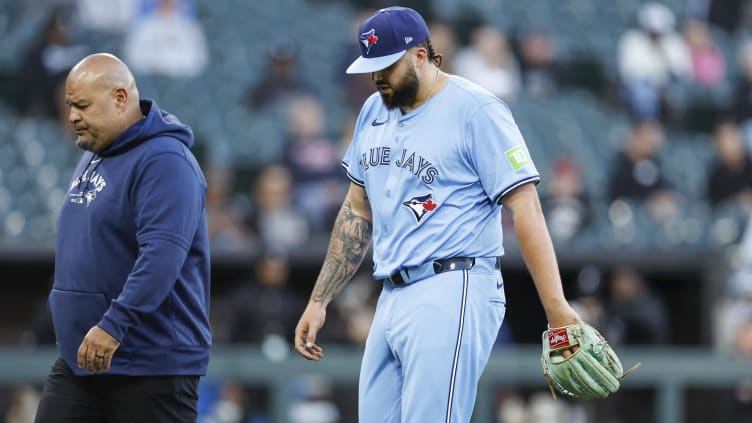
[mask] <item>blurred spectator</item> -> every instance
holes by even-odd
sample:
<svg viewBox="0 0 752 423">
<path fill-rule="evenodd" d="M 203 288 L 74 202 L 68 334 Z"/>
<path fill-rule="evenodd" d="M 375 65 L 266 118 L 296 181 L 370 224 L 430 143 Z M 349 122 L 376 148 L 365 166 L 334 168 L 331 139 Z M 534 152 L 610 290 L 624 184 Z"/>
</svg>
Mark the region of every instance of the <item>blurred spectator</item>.
<svg viewBox="0 0 752 423">
<path fill-rule="evenodd" d="M 459 50 L 454 59 L 454 71 L 459 75 L 482 86 L 500 98 L 506 101 L 512 101 L 520 88 L 519 64 L 513 54 L 505 36 L 499 29 L 490 25 L 484 25 L 472 31 L 471 44 Z"/>
<path fill-rule="evenodd" d="M 288 410 L 287 420 L 291 423 L 336 423 L 340 422 L 341 415 L 340 411 L 335 403 L 333 382 L 327 376 L 310 374 L 299 377 L 292 381 L 292 390 L 293 398 Z"/>
<path fill-rule="evenodd" d="M 40 348 L 54 346 L 56 341 L 52 321 L 47 302 L 47 296 L 35 300 L 31 310 L 30 317 L 21 335 L 20 345 L 27 348 Z M 41 394 L 41 387 L 21 384 L 12 388 L 9 407 L 2 421 L 6 423 L 33 423 Z M 52 286 L 51 280 L 48 286 Z"/>
<path fill-rule="evenodd" d="M 735 277 L 731 279 L 730 287 L 718 304 L 715 309 L 714 339 L 715 347 L 718 351 L 726 354 L 733 353 L 738 332 L 742 329 L 744 325 L 752 321 L 752 280 L 747 279 L 751 274 L 749 269 L 740 269 Z M 739 276 L 744 276 L 744 279 Z"/>
<path fill-rule="evenodd" d="M 370 74 L 346 74 L 345 70 L 353 60 L 355 56 L 352 53 L 360 50 L 357 44 L 359 26 L 362 21 L 375 12 L 374 9 L 367 8 L 359 11 L 351 20 L 347 40 L 338 50 L 342 52 L 342 56 L 339 60 L 335 69 L 334 80 L 340 83 L 343 102 L 348 111 L 354 114 L 358 113 L 363 103 L 376 89 Z"/>
<path fill-rule="evenodd" d="M 443 21 L 433 21 L 428 24 L 429 28 L 430 38 L 433 47 L 436 53 L 442 55 L 440 67 L 447 72 L 454 73 L 454 60 L 457 50 L 457 42 L 455 32 L 451 25 Z"/>
<path fill-rule="evenodd" d="M 567 157 L 560 157 L 553 162 L 553 173 L 547 186 L 547 190 L 542 199 L 543 208 L 546 214 L 550 232 L 554 241 L 566 241 L 570 240 L 589 223 L 591 215 L 590 202 L 584 187 L 580 168 L 578 163 L 573 158 Z"/>
<path fill-rule="evenodd" d="M 245 226 L 241 215 L 233 210 L 231 197 L 233 190 L 233 174 L 231 168 L 215 165 L 207 167 L 206 176 L 207 181 L 206 210 L 208 231 L 211 248 L 215 252 L 247 252 L 252 246 L 252 242 Z"/>
<path fill-rule="evenodd" d="M 712 37 L 708 26 L 703 22 L 696 20 L 689 20 L 684 24 L 683 31 L 688 48 L 691 62 L 691 77 L 694 83 L 702 87 L 709 88 L 717 87 L 724 82 L 726 69 L 725 58 Z"/>
<path fill-rule="evenodd" d="M 381 284 L 372 277 L 368 269 L 361 269 L 345 287 L 333 302 L 344 330 L 338 330 L 338 333 L 344 333 L 346 343 L 360 347 L 364 346 L 372 322 L 376 304 L 380 293 Z M 331 323 L 327 315 L 327 324 Z"/>
<path fill-rule="evenodd" d="M 527 416 L 527 412 L 525 400 L 517 392 L 511 391 L 513 392 L 503 392 L 502 396 L 499 400 L 496 412 L 497 416 L 496 421 L 500 423 L 525 423 L 528 421 Z"/>
<path fill-rule="evenodd" d="M 597 328 L 602 329 L 604 324 L 604 305 L 602 299 L 602 291 L 603 279 L 601 271 L 596 267 L 592 265 L 585 265 L 578 273 L 576 283 L 576 294 L 573 295 L 572 305 L 585 322 Z"/>
<path fill-rule="evenodd" d="M 576 423 L 585 421 L 585 416 L 577 403 L 566 401 L 555 401 L 549 391 L 532 391 L 526 401 L 520 393 L 512 391 L 504 393 L 497 408 L 497 422 L 504 423 L 531 423 L 535 422 L 558 423 Z"/>
<path fill-rule="evenodd" d="M 626 266 L 618 266 L 613 271 L 608 283 L 608 295 L 605 304 L 605 320 L 604 335 L 613 345 L 625 344 L 630 345 L 661 344 L 669 342 L 669 329 L 668 313 L 661 299 L 651 292 L 646 281 L 636 270 Z"/>
<path fill-rule="evenodd" d="M 247 393 L 243 386 L 233 381 L 226 381 L 202 378 L 198 392 L 199 397 L 197 423 L 257 423 L 259 420 L 244 419 L 248 397 Z M 265 423 L 269 420 L 261 420 Z"/>
<path fill-rule="evenodd" d="M 251 194 L 253 209 L 248 217 L 249 226 L 258 237 L 260 242 L 267 248 L 276 251 L 287 253 L 302 246 L 309 238 L 309 228 L 304 216 L 299 211 L 293 201 L 294 188 L 292 175 L 286 167 L 281 165 L 268 165 L 261 170 L 251 189 Z"/>
<path fill-rule="evenodd" d="M 178 0 L 175 4 L 178 14 L 186 16 L 193 17 L 197 17 L 198 0 Z M 138 4 L 138 9 L 136 13 L 138 15 L 150 15 L 156 13 L 162 5 L 161 6 L 162 0 L 137 0 Z"/>
<path fill-rule="evenodd" d="M 741 70 L 740 77 L 736 82 L 734 90 L 733 114 L 743 131 L 745 143 L 748 154 L 752 154 L 752 39 L 748 39 L 743 42 L 739 48 L 738 53 L 739 66 Z"/>
<path fill-rule="evenodd" d="M 433 18 L 434 12 L 432 2 L 431 0 L 402 0 L 399 2 L 399 6 L 411 8 L 419 12 L 427 22 Z M 390 7 L 395 5 L 395 0 L 348 0 L 347 3 L 354 5 L 360 10 L 367 9 L 371 10 L 372 13 L 379 9 Z M 318 0 L 322 2 L 326 2 L 329 0 Z"/>
<path fill-rule="evenodd" d="M 704 21 L 714 26 L 722 29 L 728 33 L 732 34 L 737 31 L 744 15 L 744 5 L 750 3 L 746 0 L 687 0 L 687 15 L 694 19 Z"/>
<path fill-rule="evenodd" d="M 246 104 L 252 110 L 270 107 L 280 102 L 284 102 L 298 95 L 309 93 L 310 89 L 298 75 L 297 66 L 296 50 L 293 42 L 278 42 L 269 49 L 264 72 L 260 79 L 250 86 L 246 95 Z"/>
<path fill-rule="evenodd" d="M 76 0 L 78 18 L 83 27 L 99 32 L 120 34 L 124 32 L 136 12 L 138 0 L 110 0 L 106 1 L 96 0 Z"/>
<path fill-rule="evenodd" d="M 67 115 L 67 108 L 64 101 L 64 82 L 68 72 L 76 63 L 89 53 L 89 47 L 75 42 L 71 33 L 70 10 L 64 6 L 58 6 L 51 10 L 38 39 L 25 54 L 21 67 L 21 76 L 18 100 L 19 109 L 22 114 L 27 115 L 55 118 L 59 119 L 63 114 Z"/>
<path fill-rule="evenodd" d="M 651 291 L 646 280 L 633 268 L 626 266 L 618 266 L 613 269 L 607 284 L 607 294 L 604 303 L 604 312 L 601 332 L 611 345 L 646 345 L 663 344 L 669 342 L 670 327 L 667 309 L 661 299 Z M 632 390 L 625 391 L 593 404 L 591 421 L 609 423 L 651 422 L 654 414 L 652 407 L 647 406 L 655 396 L 651 390 Z"/>
<path fill-rule="evenodd" d="M 178 78 L 189 78 L 197 76 L 203 73 L 209 61 L 209 53 L 204 31 L 199 21 L 192 16 L 181 12 L 181 0 L 159 0 L 157 9 L 152 13 L 137 18 L 125 37 L 123 49 L 124 59 L 135 73 L 160 75 Z"/>
<path fill-rule="evenodd" d="M 36 300 L 31 310 L 31 315 L 24 330 L 21 335 L 20 344 L 27 347 L 37 347 L 54 346 L 56 341 L 53 327 L 51 314 L 49 308 L 46 296 Z M 50 280 L 49 286 L 52 287 L 52 280 Z"/>
<path fill-rule="evenodd" d="M 715 157 L 710 167 L 706 194 L 708 199 L 713 206 L 730 202 L 748 212 L 752 212 L 752 161 L 745 148 L 741 133 L 734 122 L 724 122 L 717 126 L 714 132 L 714 141 Z"/>
<path fill-rule="evenodd" d="M 741 379 L 730 392 L 725 392 L 721 399 L 723 409 L 718 421 L 722 423 L 728 423 L 747 422 L 752 421 L 752 380 L 748 379 Z M 734 346 L 734 350 L 736 357 L 744 359 L 752 359 L 752 320 L 748 320 L 735 332 Z"/>
<path fill-rule="evenodd" d="M 522 85 L 525 90 L 535 96 L 548 96 L 556 93 L 562 74 L 562 70 L 558 61 L 557 54 L 553 40 L 547 31 L 531 27 L 520 31 L 517 40 L 517 48 L 522 77 Z"/>
<path fill-rule="evenodd" d="M 663 142 L 663 132 L 660 124 L 654 121 L 644 121 L 633 126 L 632 131 L 624 148 L 616 157 L 608 185 L 609 201 L 613 201 L 621 198 L 640 201 L 646 201 L 654 218 L 659 219 L 675 216 L 678 212 L 678 198 L 667 183 L 664 175 L 665 171 L 661 165 L 657 154 Z"/>
<path fill-rule="evenodd" d="M 239 286 L 229 294 L 229 302 L 226 306 L 227 320 L 227 335 L 229 343 L 243 343 L 261 345 L 265 342 L 276 339 L 283 340 L 285 345 L 293 342 L 293 335 L 299 312 L 304 306 L 303 301 L 295 295 L 289 286 L 290 269 L 288 261 L 284 255 L 268 251 L 256 261 L 254 274 L 251 280 L 243 280 Z"/>
<path fill-rule="evenodd" d="M 656 119 L 667 117 L 663 109 L 670 115 L 680 113 L 677 109 L 681 107 L 677 100 L 670 95 L 670 86 L 674 81 L 687 79 L 691 74 L 691 60 L 687 46 L 682 37 L 675 30 L 675 18 L 673 12 L 666 6 L 660 3 L 649 2 L 640 6 L 637 16 L 638 28 L 631 29 L 622 35 L 618 43 L 618 64 L 620 76 L 630 110 L 638 119 Z"/>
<path fill-rule="evenodd" d="M 717 350 L 724 353 L 732 353 L 734 349 L 735 338 L 743 325 L 752 321 L 752 213 L 750 213 L 744 235 L 741 240 L 730 263 L 730 275 L 726 289 L 714 308 L 714 342 Z"/>
<path fill-rule="evenodd" d="M 291 137 L 284 150 L 284 162 L 290 170 L 295 185 L 294 189 L 295 201 L 301 208 L 314 231 L 325 231 L 331 228 L 347 189 L 348 183 L 341 166 L 341 155 L 337 143 L 324 134 L 326 118 L 322 104 L 315 98 L 308 96 L 302 96 L 291 100 L 288 109 L 288 129 Z"/>
<path fill-rule="evenodd" d="M 12 394 L 10 407 L 4 421 L 6 423 L 34 423 L 35 417 L 41 394 L 39 390 L 31 386 L 21 386 L 14 389 Z"/>
<path fill-rule="evenodd" d="M 338 146 L 339 156 L 343 157 L 352 141 L 352 139 L 357 121 L 357 114 L 350 114 L 342 121 L 344 122 L 339 133 Z"/>
<path fill-rule="evenodd" d="M 684 24 L 683 33 L 689 49 L 691 62 L 691 84 L 685 87 L 685 109 L 681 119 L 681 126 L 689 131 L 704 132 L 708 133 L 712 132 L 721 115 L 725 113 L 730 99 L 729 85 L 726 79 L 726 67 L 725 58 L 713 37 L 706 23 L 699 20 L 689 20 Z"/>
</svg>

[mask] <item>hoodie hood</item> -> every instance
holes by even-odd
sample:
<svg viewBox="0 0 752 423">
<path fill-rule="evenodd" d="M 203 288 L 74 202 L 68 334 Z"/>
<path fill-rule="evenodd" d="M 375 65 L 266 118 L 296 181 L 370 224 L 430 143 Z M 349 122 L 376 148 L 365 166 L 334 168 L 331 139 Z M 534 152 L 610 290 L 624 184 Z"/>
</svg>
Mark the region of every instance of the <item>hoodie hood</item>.
<svg viewBox="0 0 752 423">
<path fill-rule="evenodd" d="M 145 118 L 140 120 L 132 125 L 127 129 L 107 148 L 98 154 L 102 157 L 111 157 L 122 153 L 150 139 L 165 136 L 171 137 L 178 140 L 190 149 L 194 145 L 194 140 L 191 129 L 186 125 L 181 122 L 172 114 L 160 110 L 157 104 L 152 100 L 143 98 L 140 102 L 140 109 Z"/>
</svg>

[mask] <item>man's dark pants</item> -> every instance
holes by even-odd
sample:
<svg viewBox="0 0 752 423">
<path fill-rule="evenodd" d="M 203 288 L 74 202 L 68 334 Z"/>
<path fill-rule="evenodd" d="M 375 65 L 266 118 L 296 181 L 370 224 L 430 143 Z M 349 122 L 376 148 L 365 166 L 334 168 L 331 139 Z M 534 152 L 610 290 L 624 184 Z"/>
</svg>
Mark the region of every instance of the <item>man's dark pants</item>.
<svg viewBox="0 0 752 423">
<path fill-rule="evenodd" d="M 51 370 L 44 388 L 34 423 L 71 422 L 112 423 L 128 423 L 195 422 L 197 417 L 197 400 L 198 376 L 131 376 L 115 375 L 75 376 L 62 359 L 58 358 Z"/>
</svg>

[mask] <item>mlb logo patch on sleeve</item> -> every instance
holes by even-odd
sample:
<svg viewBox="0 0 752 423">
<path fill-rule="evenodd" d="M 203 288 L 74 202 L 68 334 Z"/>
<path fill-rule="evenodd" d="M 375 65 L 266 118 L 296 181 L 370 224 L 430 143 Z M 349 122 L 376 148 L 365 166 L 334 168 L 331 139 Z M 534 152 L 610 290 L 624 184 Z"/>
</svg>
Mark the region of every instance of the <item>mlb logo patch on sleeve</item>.
<svg viewBox="0 0 752 423">
<path fill-rule="evenodd" d="M 529 163 L 529 161 L 525 151 L 521 146 L 516 146 L 504 152 L 509 163 L 514 171 L 518 171 Z"/>
</svg>

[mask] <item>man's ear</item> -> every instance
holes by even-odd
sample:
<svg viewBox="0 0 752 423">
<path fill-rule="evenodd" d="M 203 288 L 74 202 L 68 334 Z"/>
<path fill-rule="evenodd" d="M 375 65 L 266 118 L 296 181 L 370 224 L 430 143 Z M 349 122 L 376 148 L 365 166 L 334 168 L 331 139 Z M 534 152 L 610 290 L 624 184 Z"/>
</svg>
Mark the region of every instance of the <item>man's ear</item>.
<svg viewBox="0 0 752 423">
<path fill-rule="evenodd" d="M 112 93 L 113 97 L 115 100 L 117 106 L 123 109 L 128 102 L 128 91 L 124 88 L 120 87 L 114 89 Z"/>
<path fill-rule="evenodd" d="M 418 66 L 422 66 L 428 62 L 428 52 L 426 48 L 421 46 L 418 46 L 416 50 L 416 63 Z"/>
</svg>

